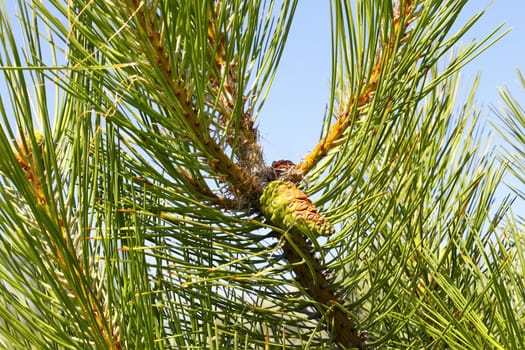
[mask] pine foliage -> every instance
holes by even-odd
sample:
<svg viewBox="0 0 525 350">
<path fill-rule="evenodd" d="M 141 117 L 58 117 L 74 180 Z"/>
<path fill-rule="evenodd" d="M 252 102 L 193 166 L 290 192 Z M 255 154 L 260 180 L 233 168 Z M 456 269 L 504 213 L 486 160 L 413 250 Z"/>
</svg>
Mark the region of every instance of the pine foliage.
<svg viewBox="0 0 525 350">
<path fill-rule="evenodd" d="M 186 0 L 18 1 L 16 14 L 3 1 L 0 16 L 0 111 L 2 127 L 0 137 L 0 347 L 11 349 L 316 349 L 358 348 L 525 349 L 525 294 L 523 230 L 510 211 L 510 200 L 495 197 L 505 170 L 482 145 L 480 113 L 474 103 L 477 81 L 464 101 L 458 100 L 459 71 L 503 34 L 500 26 L 479 41 L 464 44 L 460 40 L 484 12 L 462 24 L 457 19 L 467 0 L 331 1 L 332 67 L 330 94 L 318 144 L 302 160 L 268 162 L 263 158 L 257 121 L 285 48 L 298 1 Z M 512 152 L 523 155 L 523 110 L 507 93 L 508 108 L 501 113 Z M 523 181 L 524 165 L 512 169 Z"/>
</svg>

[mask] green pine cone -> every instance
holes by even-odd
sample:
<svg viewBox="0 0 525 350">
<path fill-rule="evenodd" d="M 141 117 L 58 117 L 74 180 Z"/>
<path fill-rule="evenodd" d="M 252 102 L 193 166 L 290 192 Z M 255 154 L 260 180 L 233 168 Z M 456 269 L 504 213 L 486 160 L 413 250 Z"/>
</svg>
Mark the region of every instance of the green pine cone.
<svg viewBox="0 0 525 350">
<path fill-rule="evenodd" d="M 268 184 L 264 189 L 259 201 L 262 214 L 275 225 L 287 230 L 295 228 L 306 235 L 311 238 L 316 238 L 320 236 L 328 236 L 334 233 L 335 229 L 318 211 L 306 194 L 296 187 L 294 183 L 288 181 L 276 180 Z"/>
</svg>

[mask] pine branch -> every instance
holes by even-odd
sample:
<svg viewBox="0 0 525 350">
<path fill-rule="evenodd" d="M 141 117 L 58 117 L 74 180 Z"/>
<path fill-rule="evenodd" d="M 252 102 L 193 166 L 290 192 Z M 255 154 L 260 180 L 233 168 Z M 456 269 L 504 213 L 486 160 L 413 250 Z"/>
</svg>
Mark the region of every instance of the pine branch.
<svg viewBox="0 0 525 350">
<path fill-rule="evenodd" d="M 186 130 L 190 131 L 189 136 L 195 145 L 206 152 L 205 159 L 213 169 L 230 184 L 230 191 L 238 198 L 243 196 L 254 197 L 253 193 L 257 191 L 260 187 L 250 171 L 236 164 L 226 155 L 224 147 L 218 144 L 212 133 L 212 119 L 201 118 L 207 112 L 194 103 L 195 99 L 193 92 L 188 89 L 182 79 L 177 81 L 173 79 L 174 72 L 172 71 L 173 63 L 169 52 L 165 50 L 166 45 L 162 28 L 157 26 L 158 21 L 156 12 L 157 8 L 149 8 L 146 4 L 133 0 L 129 12 L 130 16 L 133 15 L 142 31 L 137 32 L 138 37 L 147 38 L 151 45 L 141 47 L 149 61 L 151 65 L 162 72 L 163 79 L 171 90 L 170 95 L 175 96 L 176 100 L 167 105 L 174 115 L 182 115 Z M 233 106 L 232 98 L 237 99 L 238 91 L 233 91 L 233 87 L 238 83 L 230 77 L 230 70 L 225 72 L 224 44 L 222 43 L 216 47 L 216 64 L 222 72 L 221 76 L 229 77 L 218 94 L 220 100 L 223 104 L 221 111 L 226 114 L 221 115 L 219 119 L 225 128 L 233 120 L 231 106 Z M 212 20 L 214 16 L 213 1 L 209 1 L 209 18 L 210 24 L 208 37 L 212 46 L 215 41 L 215 31 Z M 244 134 L 248 131 L 253 135 L 249 135 L 253 144 L 256 144 L 255 130 L 253 126 L 246 130 L 246 124 L 241 125 Z M 254 167 L 261 168 L 262 156 L 259 149 L 258 156 L 250 163 Z M 213 75 L 209 76 L 212 84 L 214 81 Z M 246 144 L 246 140 L 241 140 L 241 144 Z M 228 135 L 231 144 L 233 137 Z M 226 92 L 230 98 L 225 98 Z M 211 192 L 206 189 L 205 193 Z"/>
<path fill-rule="evenodd" d="M 327 323 L 333 338 L 333 341 L 344 348 L 365 348 L 365 344 L 356 327 L 356 323 L 351 314 L 344 306 L 344 302 L 336 296 L 337 290 L 332 282 L 330 282 L 326 272 L 321 267 L 322 262 L 315 256 L 310 243 L 304 234 L 293 229 L 284 235 L 285 241 L 282 248 L 284 252 L 284 256 L 293 267 L 295 277 L 304 289 L 307 296 L 313 301 L 315 308 L 319 311 L 322 316 L 323 321 Z M 276 236 L 279 234 L 274 232 Z"/>
<path fill-rule="evenodd" d="M 261 147 L 259 143 L 257 130 L 254 125 L 254 121 L 252 117 L 253 112 L 253 108 L 246 109 L 246 104 L 249 100 L 250 96 L 243 95 L 239 89 L 242 85 L 237 76 L 243 76 L 243 70 L 231 53 L 227 55 L 225 45 L 229 40 L 217 25 L 215 19 L 228 15 L 220 12 L 220 3 L 216 3 L 215 6 L 210 6 L 208 34 L 208 39 L 211 47 L 215 48 L 215 64 L 219 73 L 217 77 L 210 77 L 210 82 L 218 97 L 219 109 L 221 113 L 220 122 L 223 128 L 230 130 L 227 134 L 227 141 L 230 147 L 234 150 L 240 166 L 255 176 L 259 175 L 264 165 L 264 161 Z M 235 113 L 241 113 L 240 121 L 233 117 Z M 239 125 L 232 126 L 232 122 Z"/>
<path fill-rule="evenodd" d="M 488 39 L 458 52 L 457 58 L 442 62 L 444 56 L 478 17 L 447 38 L 464 1 L 333 1 L 332 6 L 334 52 L 331 96 L 322 139 L 302 162 L 278 161 L 269 166 L 264 163 L 256 121 L 284 47 L 297 1 L 284 1 L 276 12 L 274 1 L 69 1 L 51 0 L 61 18 L 42 1 L 30 4 L 41 18 L 29 16 L 28 3 L 21 4 L 29 55 L 25 55 L 0 12 L 3 51 L 0 56 L 13 112 L 0 100 L 3 119 L 0 146 L 5 156 L 0 158 L 0 251 L 0 300 L 1 346 L 5 338 L 19 348 L 46 347 L 50 341 L 69 349 L 81 346 L 113 349 L 138 347 L 203 348 L 273 348 L 368 347 L 360 332 L 366 328 L 373 345 L 392 347 L 519 348 L 523 327 L 517 319 L 524 288 L 522 271 L 511 263 L 523 255 L 517 228 L 511 225 L 501 235 L 499 230 L 506 208 L 503 204 L 493 218 L 489 215 L 501 173 L 485 155 L 477 156 L 472 97 L 453 119 L 457 76 L 453 73 L 484 49 Z M 42 66 L 39 22 L 60 39 L 68 58 L 65 65 Z M 49 113 L 46 76 L 58 85 L 56 120 Z M 43 143 L 35 132 L 35 119 L 42 123 Z M 14 135 L 25 135 L 18 142 L 13 148 Z M 307 318 L 314 307 L 316 320 Z M 272 236 L 282 244 L 269 244 Z"/>
<path fill-rule="evenodd" d="M 322 267 L 325 263 L 314 256 L 319 249 L 316 239 L 320 236 L 328 236 L 334 233 L 334 228 L 318 211 L 307 196 L 291 182 L 281 179 L 288 177 L 295 165 L 289 161 L 280 161 L 273 164 L 275 173 L 279 178 L 267 184 L 259 200 L 259 208 L 272 225 L 281 228 L 284 232 L 283 256 L 292 267 L 296 279 L 301 285 L 306 297 L 312 300 L 316 309 L 320 312 L 332 335 L 334 342 L 345 348 L 355 347 L 364 349 L 364 342 L 358 334 L 355 327 L 355 322 L 351 317 L 349 312 L 344 308 L 343 303 L 336 295 L 334 284 L 329 282 Z M 279 237 L 278 233 L 274 231 L 272 235 Z M 312 246 L 312 241 L 315 245 L 315 250 Z"/>
<path fill-rule="evenodd" d="M 110 311 L 106 302 L 98 295 L 93 292 L 96 288 L 85 278 L 89 266 L 85 266 L 82 257 L 78 255 L 80 241 L 78 237 L 70 236 L 70 232 L 75 229 L 58 216 L 58 208 L 53 206 L 57 193 L 53 193 L 49 196 L 50 189 L 46 178 L 53 169 L 45 169 L 44 159 L 48 158 L 49 146 L 53 142 L 47 142 L 41 132 L 36 131 L 18 141 L 14 151 L 18 163 L 31 188 L 35 201 L 33 211 L 39 212 L 56 227 L 56 230 L 42 228 L 43 223 L 39 224 L 41 230 L 37 233 L 44 244 L 44 248 L 50 263 L 50 273 L 54 274 L 57 281 L 68 294 L 76 306 L 79 317 L 88 324 L 97 324 L 97 329 L 89 329 L 89 331 L 99 333 L 104 340 L 105 348 L 115 350 L 121 349 L 120 332 L 111 321 Z M 37 221 L 28 215 L 27 220 Z"/>
<path fill-rule="evenodd" d="M 411 31 L 409 27 L 413 22 L 417 20 L 418 14 L 417 8 L 422 4 L 417 1 L 407 0 L 409 1 L 403 1 L 396 7 L 394 15 L 392 19 L 392 30 L 389 37 L 385 38 L 382 46 L 378 47 L 374 60 L 376 62 L 369 75 L 355 91 L 350 91 L 346 92 L 347 97 L 345 102 L 341 105 L 342 110 L 337 117 L 335 122 L 326 134 L 314 148 L 293 170 L 297 179 L 301 179 L 318 163 L 327 155 L 329 151 L 340 145 L 348 131 L 359 117 L 367 112 L 367 107 L 372 101 L 377 91 L 379 81 L 383 79 L 382 72 L 384 66 L 388 66 L 388 69 L 394 69 L 398 63 L 408 64 L 398 58 L 403 54 L 404 44 Z M 410 63 L 415 65 L 420 58 L 416 56 L 414 62 Z"/>
</svg>

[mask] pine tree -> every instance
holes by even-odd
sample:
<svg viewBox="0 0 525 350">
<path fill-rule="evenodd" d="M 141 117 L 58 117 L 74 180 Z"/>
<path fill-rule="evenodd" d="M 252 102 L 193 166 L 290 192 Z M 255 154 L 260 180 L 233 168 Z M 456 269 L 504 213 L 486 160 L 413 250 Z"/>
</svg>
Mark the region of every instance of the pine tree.
<svg viewBox="0 0 525 350">
<path fill-rule="evenodd" d="M 174 0 L 38 1 L 18 1 L 19 33 L 12 23 L 14 16 L 3 6 L 0 14 L 2 90 L 0 109 L 2 120 L 0 170 L 0 347 L 8 349 L 335 349 L 358 348 L 525 349 L 523 236 L 507 202 L 494 199 L 505 169 L 482 148 L 481 123 L 474 101 L 476 83 L 464 102 L 457 100 L 459 70 L 504 34 L 500 26 L 480 41 L 461 46 L 461 39 L 483 13 L 462 24 L 456 21 L 467 0 L 331 1 L 332 75 L 326 113 L 317 145 L 302 160 L 265 160 L 259 138 L 258 119 L 281 59 L 298 0 Z M 516 113 L 508 113 L 507 131 L 520 120 Z M 509 138 L 518 149 L 522 140 Z"/>
</svg>

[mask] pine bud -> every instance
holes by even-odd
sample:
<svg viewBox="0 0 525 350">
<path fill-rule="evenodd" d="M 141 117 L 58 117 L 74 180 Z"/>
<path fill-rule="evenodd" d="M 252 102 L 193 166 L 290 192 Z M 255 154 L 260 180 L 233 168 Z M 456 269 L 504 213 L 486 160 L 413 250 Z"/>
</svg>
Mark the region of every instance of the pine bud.
<svg viewBox="0 0 525 350">
<path fill-rule="evenodd" d="M 277 180 L 269 183 L 264 189 L 259 201 L 262 214 L 275 225 L 287 230 L 295 228 L 306 235 L 310 238 L 316 238 L 319 236 L 328 236 L 334 233 L 335 229 L 318 211 L 306 194 L 302 191 L 293 183 L 288 181 Z"/>
</svg>

